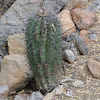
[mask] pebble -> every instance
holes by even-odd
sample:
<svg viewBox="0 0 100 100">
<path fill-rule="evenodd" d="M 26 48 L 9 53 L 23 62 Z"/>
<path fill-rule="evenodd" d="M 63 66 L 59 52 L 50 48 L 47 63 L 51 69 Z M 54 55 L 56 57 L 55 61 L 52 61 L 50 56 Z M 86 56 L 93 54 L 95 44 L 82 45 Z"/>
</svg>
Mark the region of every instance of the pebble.
<svg viewBox="0 0 100 100">
<path fill-rule="evenodd" d="M 80 88 L 85 86 L 83 82 L 81 80 L 77 80 L 71 84 L 75 87 L 80 87 Z"/>
<path fill-rule="evenodd" d="M 64 53 L 64 59 L 68 61 L 70 63 L 74 63 L 74 62 L 77 58 L 71 50 L 65 50 Z"/>
</svg>

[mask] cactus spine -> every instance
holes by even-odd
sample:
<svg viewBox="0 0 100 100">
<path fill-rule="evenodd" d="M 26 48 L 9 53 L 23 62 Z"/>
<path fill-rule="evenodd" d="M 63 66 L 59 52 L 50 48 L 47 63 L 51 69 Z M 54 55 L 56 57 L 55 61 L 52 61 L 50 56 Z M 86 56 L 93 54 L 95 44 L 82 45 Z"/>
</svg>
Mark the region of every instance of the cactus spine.
<svg viewBox="0 0 100 100">
<path fill-rule="evenodd" d="M 55 76 L 57 73 L 57 72 L 61 66 L 61 61 L 62 57 L 61 50 L 61 43 L 62 39 L 61 32 L 60 24 L 56 17 L 54 15 L 50 14 L 47 16 L 43 16 L 37 15 L 30 19 L 29 20 L 26 30 L 26 36 L 27 50 L 27 54 L 29 61 L 31 67 L 32 67 L 36 83 L 37 83 L 37 88 L 42 89 L 48 89 L 50 84 L 55 80 Z"/>
</svg>

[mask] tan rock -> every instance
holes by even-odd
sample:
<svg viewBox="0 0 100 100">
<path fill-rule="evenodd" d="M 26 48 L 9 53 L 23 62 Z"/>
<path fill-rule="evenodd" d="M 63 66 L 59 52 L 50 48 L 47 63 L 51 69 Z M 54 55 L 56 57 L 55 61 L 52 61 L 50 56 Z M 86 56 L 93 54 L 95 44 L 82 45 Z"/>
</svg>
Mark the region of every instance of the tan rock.
<svg viewBox="0 0 100 100">
<path fill-rule="evenodd" d="M 74 23 L 73 23 L 71 15 L 69 10 L 64 10 L 62 11 L 57 15 L 59 20 L 60 20 L 62 29 L 63 37 L 65 37 L 72 33 L 76 32 L 76 29 Z"/>
<path fill-rule="evenodd" d="M 64 86 L 63 85 L 59 85 L 56 89 L 55 87 L 55 95 L 61 95 L 64 91 Z"/>
<path fill-rule="evenodd" d="M 81 30 L 79 34 L 80 34 L 80 36 L 84 41 L 86 45 L 92 44 L 94 42 L 92 40 L 88 38 L 88 31 L 86 30 Z"/>
<path fill-rule="evenodd" d="M 73 20 L 79 29 L 87 29 L 91 27 L 91 25 L 92 27 L 94 23 L 96 20 L 96 12 L 90 11 L 85 9 L 79 8 L 75 8 L 77 9 L 72 10 L 71 15 L 72 13 Z"/>
<path fill-rule="evenodd" d="M 52 100 L 54 98 L 55 94 L 55 90 L 51 92 L 46 95 L 43 99 L 44 100 Z"/>
<path fill-rule="evenodd" d="M 65 9 L 72 10 L 76 8 L 82 8 L 83 4 L 80 0 L 70 0 L 65 7 Z"/>
<path fill-rule="evenodd" d="M 84 41 L 86 45 L 87 45 L 95 43 L 90 39 L 87 37 L 89 36 L 81 35 L 80 36 Z"/>
<path fill-rule="evenodd" d="M 26 46 L 25 38 L 25 34 L 23 32 L 22 34 L 18 34 L 10 35 L 7 40 L 8 40 L 8 47 L 9 49 L 8 50 L 9 54 L 25 54 Z"/>
<path fill-rule="evenodd" d="M 88 31 L 86 30 L 81 30 L 80 33 L 80 35 L 86 35 L 84 36 L 88 35 Z"/>
<path fill-rule="evenodd" d="M 88 67 L 90 71 L 95 78 L 100 79 L 100 62 L 96 62 L 98 61 L 91 59 L 89 60 L 88 61 Z"/>
<path fill-rule="evenodd" d="M 9 55 L 5 56 L 2 62 L 0 77 L 0 86 L 4 85 L 8 85 L 9 87 L 10 93 L 14 92 L 25 87 L 29 81 L 29 79 L 33 76 L 32 71 L 27 61 L 27 58 L 23 55 L 15 54 L 11 54 L 13 55 Z"/>
</svg>

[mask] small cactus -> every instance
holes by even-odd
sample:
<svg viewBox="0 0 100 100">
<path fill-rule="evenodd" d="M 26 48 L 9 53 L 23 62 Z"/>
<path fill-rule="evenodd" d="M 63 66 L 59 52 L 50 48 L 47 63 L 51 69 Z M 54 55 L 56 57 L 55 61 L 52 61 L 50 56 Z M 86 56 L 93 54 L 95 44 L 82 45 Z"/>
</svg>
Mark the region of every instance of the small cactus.
<svg viewBox="0 0 100 100">
<path fill-rule="evenodd" d="M 37 85 L 36 87 L 41 90 L 47 90 L 49 88 L 50 84 L 52 84 L 55 79 L 55 75 L 56 75 L 58 71 L 61 66 L 61 61 L 62 57 L 61 50 L 61 40 L 62 42 L 61 29 L 60 24 L 56 17 L 54 15 L 50 14 L 46 16 L 41 15 L 37 15 L 32 18 L 30 18 L 26 29 L 26 34 L 27 56 L 29 60 L 30 66 L 32 67 L 34 75 L 35 80 Z"/>
</svg>

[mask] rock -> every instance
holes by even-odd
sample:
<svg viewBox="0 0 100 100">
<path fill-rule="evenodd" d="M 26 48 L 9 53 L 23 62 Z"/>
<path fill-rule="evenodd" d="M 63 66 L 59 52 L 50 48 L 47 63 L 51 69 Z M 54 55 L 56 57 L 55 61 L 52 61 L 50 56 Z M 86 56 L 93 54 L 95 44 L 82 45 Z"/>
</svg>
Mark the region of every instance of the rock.
<svg viewBox="0 0 100 100">
<path fill-rule="evenodd" d="M 7 99 L 0 99 L 1 100 L 9 100 Z"/>
<path fill-rule="evenodd" d="M 88 48 L 85 43 L 85 41 L 76 33 L 77 34 L 72 33 L 74 34 L 70 34 L 67 38 L 67 40 L 71 41 L 75 43 L 75 45 L 80 52 L 80 53 L 84 55 L 88 54 Z"/>
<path fill-rule="evenodd" d="M 73 35 L 73 40 L 74 38 L 75 43 L 81 54 L 85 55 L 88 54 L 88 48 L 85 43 L 83 39 L 81 37 L 77 35 Z"/>
<path fill-rule="evenodd" d="M 88 31 L 86 30 L 81 30 L 79 34 L 83 36 L 85 35 L 86 37 L 88 35 Z"/>
<path fill-rule="evenodd" d="M 92 25 L 93 27 L 93 25 L 96 20 L 96 13 L 95 12 L 84 9 L 80 8 L 75 8 L 77 9 L 72 10 L 72 14 L 73 20 L 79 29 L 84 29 L 82 30 L 90 28 Z"/>
<path fill-rule="evenodd" d="M 55 94 L 55 90 L 51 92 L 46 95 L 43 99 L 44 100 L 52 100 L 54 98 Z"/>
<path fill-rule="evenodd" d="M 25 54 L 26 48 L 25 34 L 23 32 L 22 34 L 18 34 L 10 35 L 7 40 L 8 40 L 8 47 L 9 49 L 8 50 L 9 54 L 23 54 L 21 55 Z"/>
<path fill-rule="evenodd" d="M 9 91 L 9 87 L 6 85 L 2 85 L 4 86 L 0 86 L 0 100 L 3 99 L 7 99 L 8 97 Z M 0 82 L 1 82 L 1 81 L 0 80 Z"/>
<path fill-rule="evenodd" d="M 72 90 L 68 90 L 66 94 L 67 97 L 72 97 L 73 99 L 73 91 Z"/>
<path fill-rule="evenodd" d="M 88 6 L 87 10 L 90 10 L 98 12 L 100 11 L 100 0 L 93 0 L 93 2 Z"/>
<path fill-rule="evenodd" d="M 8 10 L 0 20 L 0 40 L 6 40 L 7 37 L 12 34 L 19 33 L 24 33 L 25 31 L 27 22 L 30 17 L 32 17 L 38 13 L 39 13 L 42 8 L 41 8 L 41 3 L 43 3 L 43 6 L 42 7 L 43 7 L 45 11 L 43 12 L 51 12 L 53 11 L 54 13 L 58 13 L 62 8 L 68 1 L 66 0 L 46 0 L 42 2 L 40 1 L 42 0 L 27 0 L 19 1 L 21 0 L 16 0 L 16 1 Z M 14 16 L 11 16 L 12 15 Z"/>
<path fill-rule="evenodd" d="M 29 96 L 26 94 L 19 94 L 15 96 L 14 100 L 28 100 Z"/>
<path fill-rule="evenodd" d="M 13 55 L 9 55 L 5 56 L 2 62 L 1 68 L 0 79 L 0 86 L 5 85 L 5 84 L 9 86 L 9 91 L 10 95 L 11 93 L 19 90 L 25 87 L 28 83 L 31 77 L 32 78 L 33 76 L 32 71 L 28 63 L 28 62 L 27 58 L 23 55 L 15 54 L 11 54 Z"/>
<path fill-rule="evenodd" d="M 45 11 L 51 13 L 49 12 L 56 14 L 61 11 L 61 10 L 68 2 L 68 0 L 55 0 L 57 1 L 53 0 L 45 0 L 43 3 L 43 7 Z"/>
<path fill-rule="evenodd" d="M 90 34 L 89 37 L 91 40 L 98 41 L 97 35 L 93 34 Z"/>
<path fill-rule="evenodd" d="M 86 45 L 93 44 L 93 41 L 92 40 L 87 37 L 89 36 L 84 35 L 80 35 L 80 36 L 84 41 Z"/>
<path fill-rule="evenodd" d="M 76 80 L 76 81 L 72 83 L 74 87 L 80 87 L 80 88 L 85 86 L 83 82 L 80 80 Z"/>
<path fill-rule="evenodd" d="M 72 10 L 76 8 L 82 8 L 83 5 L 82 0 L 81 1 L 79 0 L 70 0 L 65 7 L 65 9 L 67 9 L 71 11 Z"/>
<path fill-rule="evenodd" d="M 95 78 L 100 79 L 100 62 L 95 61 L 97 60 L 89 59 L 88 62 L 88 67 L 91 73 Z"/>
<path fill-rule="evenodd" d="M 72 43 L 70 47 L 70 49 L 75 55 L 79 55 L 79 52 L 76 47 L 75 43 Z"/>
<path fill-rule="evenodd" d="M 73 63 L 76 59 L 76 57 L 72 51 L 70 50 L 65 50 L 64 53 L 64 59 L 66 59 L 69 63 Z"/>
<path fill-rule="evenodd" d="M 69 10 L 63 10 L 57 15 L 59 20 L 60 20 L 62 29 L 63 37 L 66 37 L 70 34 L 76 32 L 76 29 L 74 23 L 73 23 L 71 15 Z"/>
<path fill-rule="evenodd" d="M 57 88 L 55 90 L 55 95 L 59 95 L 63 93 L 64 92 L 64 88 L 63 85 L 61 85 L 57 86 Z"/>
<path fill-rule="evenodd" d="M 81 30 L 80 32 L 80 36 L 84 41 L 86 45 L 92 44 L 94 42 L 92 40 L 88 38 L 88 33 L 90 33 L 86 30 Z"/>
<path fill-rule="evenodd" d="M 74 42 L 74 35 L 78 35 L 78 32 L 74 33 L 73 33 L 67 36 L 66 39 L 67 42 Z"/>
<path fill-rule="evenodd" d="M 62 43 L 62 49 L 63 51 L 67 49 L 70 49 L 70 44 L 68 42 L 64 41 L 62 41 L 61 45 Z"/>
<path fill-rule="evenodd" d="M 40 92 L 33 92 L 30 97 L 29 100 L 43 100 L 43 96 L 44 97 Z"/>
</svg>

